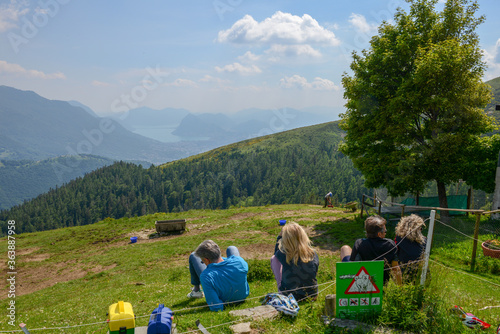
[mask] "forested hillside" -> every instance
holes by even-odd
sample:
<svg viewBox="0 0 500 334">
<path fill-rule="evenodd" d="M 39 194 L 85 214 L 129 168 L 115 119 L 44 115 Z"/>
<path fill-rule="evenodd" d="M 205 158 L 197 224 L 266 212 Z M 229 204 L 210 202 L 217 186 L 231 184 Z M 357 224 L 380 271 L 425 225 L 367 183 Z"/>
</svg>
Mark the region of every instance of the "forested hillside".
<svg viewBox="0 0 500 334">
<path fill-rule="evenodd" d="M 289 203 L 319 203 L 327 192 L 332 191 L 337 201 L 345 202 L 359 199 L 367 190 L 363 185 L 362 175 L 354 169 L 350 160 L 337 150 L 342 134 L 336 121 L 249 140 L 223 147 L 195 156 L 148 169 L 129 163 L 120 162 L 97 170 L 22 205 L 0 212 L 1 229 L 5 233 L 7 220 L 15 220 L 18 233 L 51 229 L 63 227 L 90 224 L 108 217 L 116 218 L 153 213 L 159 211 L 165 212 L 201 209 L 227 208 L 234 205 L 259 205 Z"/>
<path fill-rule="evenodd" d="M 486 106 L 485 111 L 488 113 L 492 113 L 495 111 L 497 103 L 498 104 L 500 104 L 500 77 L 485 82 L 491 86 L 491 90 L 493 95 L 493 98 L 491 102 Z M 495 113 L 498 120 L 498 113 L 499 112 Z"/>
<path fill-rule="evenodd" d="M 8 209 L 15 205 L 20 204 L 39 195 L 70 181 L 87 173 L 107 165 L 113 164 L 114 160 L 101 157 L 84 155 L 78 156 L 65 156 L 38 161 L 24 160 L 17 161 L 13 160 L 0 160 L 0 210 Z"/>
</svg>

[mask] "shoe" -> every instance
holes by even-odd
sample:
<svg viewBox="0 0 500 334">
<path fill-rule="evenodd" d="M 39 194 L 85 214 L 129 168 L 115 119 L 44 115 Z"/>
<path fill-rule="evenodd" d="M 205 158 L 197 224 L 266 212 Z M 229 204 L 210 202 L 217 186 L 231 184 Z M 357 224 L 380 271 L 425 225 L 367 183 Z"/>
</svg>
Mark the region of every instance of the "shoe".
<svg viewBox="0 0 500 334">
<path fill-rule="evenodd" d="M 189 298 L 204 298 L 204 294 L 202 290 L 196 291 L 192 290 L 187 296 Z"/>
</svg>

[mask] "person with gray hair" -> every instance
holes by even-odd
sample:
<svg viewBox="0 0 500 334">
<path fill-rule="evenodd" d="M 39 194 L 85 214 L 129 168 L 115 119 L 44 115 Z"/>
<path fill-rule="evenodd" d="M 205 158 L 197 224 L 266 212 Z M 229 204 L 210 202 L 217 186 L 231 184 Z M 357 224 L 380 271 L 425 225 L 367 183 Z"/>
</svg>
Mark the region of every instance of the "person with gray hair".
<svg viewBox="0 0 500 334">
<path fill-rule="evenodd" d="M 244 259 L 240 256 L 239 251 L 236 246 L 229 246 L 226 251 L 227 257 L 222 257 L 219 246 L 213 240 L 204 240 L 189 257 L 189 266 L 191 277 L 192 291 L 188 294 L 188 298 L 201 298 L 205 297 L 211 311 L 216 311 L 223 310 L 225 303 L 244 301 L 249 294 L 249 286 L 247 281 L 248 265 Z M 205 290 L 201 290 L 200 285 Z"/>
<path fill-rule="evenodd" d="M 414 282 L 418 279 L 419 263 L 423 256 L 427 242 L 426 238 L 422 233 L 422 229 L 426 227 L 423 219 L 419 216 L 415 214 L 411 214 L 410 216 L 402 217 L 396 227 L 395 232 L 396 236 L 395 241 L 398 248 L 398 258 L 402 269 L 403 277 L 406 281 Z"/>
<path fill-rule="evenodd" d="M 390 279 L 389 269 L 391 270 L 398 284 L 402 284 L 401 270 L 399 267 L 397 252 L 397 248 L 395 242 L 385 237 L 387 231 L 386 226 L 386 220 L 382 217 L 377 215 L 375 216 L 369 216 L 365 221 L 365 229 L 367 238 L 356 239 L 353 249 L 347 245 L 342 246 L 341 249 L 340 254 L 342 262 L 357 261 L 364 261 L 383 260 L 385 264 L 384 267 L 384 284 Z"/>
</svg>

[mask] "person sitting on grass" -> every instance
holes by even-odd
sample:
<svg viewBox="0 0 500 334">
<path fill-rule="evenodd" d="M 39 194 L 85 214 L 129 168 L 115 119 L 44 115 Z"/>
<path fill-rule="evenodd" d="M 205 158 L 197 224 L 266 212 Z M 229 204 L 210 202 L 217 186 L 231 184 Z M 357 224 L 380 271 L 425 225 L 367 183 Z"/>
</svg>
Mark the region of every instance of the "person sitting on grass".
<svg viewBox="0 0 500 334">
<path fill-rule="evenodd" d="M 244 301 L 249 294 L 249 286 L 247 280 L 248 264 L 240 255 L 236 246 L 229 246 L 226 251 L 227 258 L 221 257 L 221 252 L 219 247 L 213 240 L 204 240 L 189 257 L 189 266 L 191 277 L 192 291 L 188 294 L 188 298 L 201 298 L 205 297 L 207 303 L 211 311 L 219 311 L 224 309 L 224 303 L 239 302 Z M 201 284 L 203 291 L 199 288 Z"/>
<path fill-rule="evenodd" d="M 298 302 L 309 297 L 316 301 L 318 291 L 316 275 L 319 267 L 319 259 L 318 255 L 312 246 L 309 238 L 301 226 L 294 222 L 290 222 L 283 226 L 277 238 L 277 242 L 275 246 L 275 253 L 271 259 L 271 267 L 276 280 L 279 291 L 287 295 L 291 292 Z"/>
<path fill-rule="evenodd" d="M 397 247 L 397 251 L 399 262 L 401 266 L 401 270 L 405 281 L 415 281 L 418 275 L 419 261 L 422 257 L 424 253 L 426 245 L 426 238 L 422 233 L 422 229 L 426 226 L 423 220 L 420 216 L 413 214 L 409 216 L 403 217 L 396 226 L 395 233 L 396 235 L 395 240 Z"/>
<path fill-rule="evenodd" d="M 367 238 L 356 239 L 353 249 L 347 245 L 342 246 L 341 249 L 340 254 L 342 262 L 357 261 L 361 261 L 384 260 L 384 285 L 390 278 L 389 270 L 391 270 L 395 279 L 397 284 L 402 284 L 401 270 L 399 267 L 397 253 L 397 248 L 395 242 L 392 240 L 385 238 L 386 232 L 386 220 L 379 216 L 369 216 L 365 221 L 365 229 Z"/>
</svg>

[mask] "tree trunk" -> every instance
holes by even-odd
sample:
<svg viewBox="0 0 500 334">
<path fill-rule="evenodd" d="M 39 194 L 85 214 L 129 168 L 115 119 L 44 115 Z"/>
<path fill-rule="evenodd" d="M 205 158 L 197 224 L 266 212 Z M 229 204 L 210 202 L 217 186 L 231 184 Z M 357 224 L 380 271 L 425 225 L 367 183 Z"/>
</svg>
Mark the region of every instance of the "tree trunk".
<svg viewBox="0 0 500 334">
<path fill-rule="evenodd" d="M 448 208 L 447 198 L 446 193 L 446 187 L 444 183 L 440 181 L 435 181 L 437 182 L 437 186 L 439 202 L 439 206 L 443 208 Z M 442 219 L 444 223 L 449 221 L 449 213 L 450 212 L 441 210 L 440 213 L 441 221 Z"/>
</svg>

